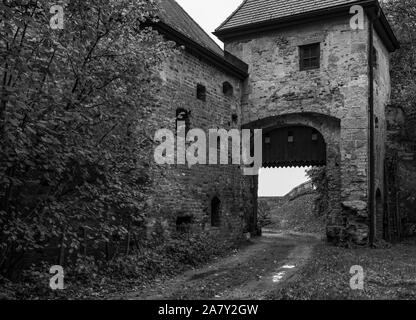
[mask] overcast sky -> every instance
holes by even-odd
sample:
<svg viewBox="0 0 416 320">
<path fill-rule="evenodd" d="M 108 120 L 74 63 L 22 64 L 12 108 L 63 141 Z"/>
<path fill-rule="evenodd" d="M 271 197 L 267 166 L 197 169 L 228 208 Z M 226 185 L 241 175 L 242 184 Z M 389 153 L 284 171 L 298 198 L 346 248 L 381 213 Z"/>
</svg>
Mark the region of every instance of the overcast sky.
<svg viewBox="0 0 416 320">
<path fill-rule="evenodd" d="M 241 4 L 243 0 L 176 0 L 208 34 L 222 46 L 222 43 L 212 34 L 219 25 Z"/>
<path fill-rule="evenodd" d="M 176 0 L 205 31 L 222 47 L 223 47 L 222 43 L 211 33 L 241 4 L 243 0 L 210 0 L 206 1 L 198 0 Z M 261 170 L 259 178 L 259 196 L 281 196 L 285 195 L 295 187 L 307 181 L 307 179 L 304 168 L 293 168 L 289 169 L 283 168 L 281 169 L 265 169 Z"/>
</svg>

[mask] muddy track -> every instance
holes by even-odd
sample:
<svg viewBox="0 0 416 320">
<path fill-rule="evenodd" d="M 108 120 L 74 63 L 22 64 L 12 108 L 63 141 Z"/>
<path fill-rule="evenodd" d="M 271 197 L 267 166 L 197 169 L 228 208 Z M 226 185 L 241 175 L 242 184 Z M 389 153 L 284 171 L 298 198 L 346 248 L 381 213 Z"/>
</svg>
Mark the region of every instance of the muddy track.
<svg viewBox="0 0 416 320">
<path fill-rule="evenodd" d="M 116 299 L 141 300 L 177 300 L 188 299 L 197 300 L 201 299 L 214 300 L 264 299 L 272 292 L 294 279 L 298 271 L 308 260 L 312 253 L 314 246 L 320 242 L 319 238 L 312 235 L 280 233 L 268 230 L 263 237 L 253 240 L 250 245 L 226 258 L 220 259 L 200 269 L 190 271 L 178 277 L 167 281 L 163 280 L 155 281 L 153 286 L 139 293 L 130 293 Z"/>
</svg>

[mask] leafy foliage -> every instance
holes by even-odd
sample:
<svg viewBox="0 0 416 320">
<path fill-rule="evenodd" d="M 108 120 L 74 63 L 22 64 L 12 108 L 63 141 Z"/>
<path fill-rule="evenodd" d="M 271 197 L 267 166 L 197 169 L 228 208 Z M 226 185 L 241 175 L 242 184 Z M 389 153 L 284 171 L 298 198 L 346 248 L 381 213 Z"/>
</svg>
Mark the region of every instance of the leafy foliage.
<svg viewBox="0 0 416 320">
<path fill-rule="evenodd" d="M 307 264 L 299 273 L 295 280 L 277 290 L 267 298 L 279 300 L 414 300 L 416 297 L 414 273 L 414 258 L 416 250 L 415 243 L 408 242 L 389 248 L 381 249 L 361 248 L 353 250 L 323 245 L 319 245 L 314 249 L 313 256 Z M 350 284 L 351 278 L 350 269 L 354 266 L 361 266 L 364 270 L 364 290 L 351 290 Z"/>
<path fill-rule="evenodd" d="M 150 209 L 145 200 L 144 193 L 151 184 L 149 150 L 152 146 L 151 125 L 148 120 L 158 102 L 154 98 L 161 86 L 155 74 L 160 63 L 172 51 L 172 45 L 164 41 L 156 32 L 144 27 L 144 22 L 153 19 L 155 10 L 154 1 L 144 0 L 70 0 L 64 8 L 65 22 L 63 30 L 52 30 L 49 25 L 49 10 L 55 1 L 41 0 L 5 0 L 0 3 L 0 207 L 0 274 L 10 274 L 25 253 L 45 248 L 52 244 L 59 245 L 71 253 L 77 253 L 87 242 L 98 248 L 99 243 L 108 242 L 114 237 L 122 240 L 131 232 L 142 227 L 147 213 Z"/>
<path fill-rule="evenodd" d="M 416 113 L 416 84 L 414 80 L 416 77 L 416 3 L 411 0 L 389 0 L 384 3 L 384 9 L 396 35 L 400 42 L 401 48 L 394 53 L 391 60 L 392 97 L 392 101 L 393 105 L 401 106 L 409 117 L 406 119 L 411 121 Z M 408 120 L 408 133 L 410 138 L 416 141 L 416 135 L 414 135 L 414 123 Z"/>
<path fill-rule="evenodd" d="M 314 193 L 310 194 L 304 194 L 292 200 L 288 199 L 277 208 L 271 211 L 271 219 L 272 223 L 271 227 L 279 230 L 321 234 L 322 236 L 325 232 L 325 216 L 315 214 L 314 210 L 318 196 Z"/>
<path fill-rule="evenodd" d="M 129 255 L 118 256 L 108 262 L 91 257 L 79 256 L 76 262 L 72 266 L 65 268 L 65 291 L 51 291 L 48 285 L 50 277 L 47 264 L 39 264 L 29 269 L 24 272 L 22 281 L 12 282 L 0 277 L 0 298 L 15 299 L 92 299 L 108 298 L 111 294 L 118 295 L 127 292 L 138 291 L 149 286 L 157 279 L 169 278 L 191 268 L 198 267 L 218 256 L 228 255 L 231 249 L 236 247 L 237 243 L 229 242 L 225 240 L 221 241 L 207 234 L 190 234 L 186 235 L 177 235 L 156 246 L 146 244 L 141 252 L 137 251 Z"/>
<path fill-rule="evenodd" d="M 315 201 L 315 208 L 314 210 L 316 215 L 325 217 L 328 212 L 329 204 L 328 181 L 326 173 L 326 167 L 313 167 L 307 171 L 307 174 L 310 178 L 313 184 L 316 188 L 316 192 L 318 196 Z"/>
<path fill-rule="evenodd" d="M 263 202 L 259 202 L 258 205 L 258 224 L 260 228 L 265 227 L 271 224 L 272 223 L 271 218 L 271 211 L 267 203 Z"/>
<path fill-rule="evenodd" d="M 409 0 L 387 0 L 384 5 L 384 9 L 396 35 L 400 42 L 401 48 L 394 53 L 391 58 L 391 64 L 392 92 L 391 103 L 393 108 L 399 108 L 404 111 L 404 119 L 396 122 L 392 121 L 389 123 L 392 127 L 389 133 L 389 140 L 393 141 L 388 146 L 388 156 L 393 161 L 398 158 L 398 162 L 397 176 L 400 212 L 403 227 L 402 235 L 407 236 L 411 236 L 415 233 L 413 231 L 416 221 L 415 209 L 416 203 L 415 195 L 416 189 L 416 163 L 411 161 L 407 161 L 401 157 L 401 153 L 413 154 L 416 150 L 416 133 L 415 129 L 416 123 L 416 39 L 416 5 L 415 1 Z"/>
</svg>

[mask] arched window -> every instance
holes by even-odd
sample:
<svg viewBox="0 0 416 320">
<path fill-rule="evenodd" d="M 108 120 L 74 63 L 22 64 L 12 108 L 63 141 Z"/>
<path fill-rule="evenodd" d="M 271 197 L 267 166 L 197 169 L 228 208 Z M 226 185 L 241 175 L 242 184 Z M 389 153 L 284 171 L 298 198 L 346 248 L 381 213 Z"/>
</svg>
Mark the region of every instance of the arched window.
<svg viewBox="0 0 416 320">
<path fill-rule="evenodd" d="M 218 227 L 220 226 L 220 222 L 221 202 L 219 198 L 218 197 L 214 197 L 211 202 L 211 226 L 214 227 Z"/>
<path fill-rule="evenodd" d="M 224 82 L 223 85 L 223 94 L 227 96 L 233 96 L 234 92 L 233 90 L 233 86 L 228 82 Z"/>
<path fill-rule="evenodd" d="M 190 112 L 187 110 L 182 108 L 178 108 L 176 111 L 176 132 L 178 129 L 178 122 L 184 122 L 185 124 L 185 134 L 187 134 L 190 129 Z"/>
</svg>

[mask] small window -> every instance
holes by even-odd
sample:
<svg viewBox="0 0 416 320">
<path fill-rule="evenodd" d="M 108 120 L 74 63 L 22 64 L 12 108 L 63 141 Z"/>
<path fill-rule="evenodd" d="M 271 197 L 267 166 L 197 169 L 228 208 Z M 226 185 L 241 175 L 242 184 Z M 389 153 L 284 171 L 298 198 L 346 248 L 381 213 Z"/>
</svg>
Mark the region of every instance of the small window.
<svg viewBox="0 0 416 320">
<path fill-rule="evenodd" d="M 379 127 L 379 121 L 378 117 L 375 117 L 375 128 L 378 129 Z"/>
<path fill-rule="evenodd" d="M 193 217 L 191 216 L 179 216 L 181 217 L 177 217 L 176 224 L 176 228 L 178 232 L 185 233 L 189 233 L 191 229 L 191 226 L 193 222 Z"/>
<path fill-rule="evenodd" d="M 314 130 L 313 129 L 312 136 L 312 141 L 316 142 L 316 140 L 317 142 L 319 137 L 318 135 L 318 131 Z"/>
<path fill-rule="evenodd" d="M 289 143 L 293 143 L 294 141 L 294 133 L 291 131 L 289 131 L 288 136 L 288 141 Z"/>
<path fill-rule="evenodd" d="M 205 102 L 206 100 L 206 87 L 200 84 L 197 84 L 197 99 Z"/>
<path fill-rule="evenodd" d="M 378 68 L 378 52 L 376 48 L 374 46 L 372 52 L 372 64 L 374 68 Z"/>
<path fill-rule="evenodd" d="M 178 108 L 176 111 L 176 132 L 178 129 L 178 123 L 180 122 L 184 122 L 185 124 L 185 131 L 186 135 L 189 131 L 190 129 L 190 112 L 187 110 L 182 108 Z"/>
<path fill-rule="evenodd" d="M 271 137 L 268 135 L 266 135 L 265 138 L 265 144 L 270 144 L 271 142 Z"/>
<path fill-rule="evenodd" d="M 233 90 L 233 86 L 228 82 L 224 82 L 223 85 L 223 94 L 230 97 L 233 96 L 234 92 Z"/>
<path fill-rule="evenodd" d="M 221 206 L 221 202 L 218 197 L 214 197 L 211 202 L 211 226 L 214 227 L 220 227 L 220 218 Z"/>
<path fill-rule="evenodd" d="M 300 46 L 299 52 L 300 50 L 300 70 L 307 70 L 316 69 L 320 68 L 320 43 L 315 44 Z"/>
<path fill-rule="evenodd" d="M 238 115 L 237 114 L 233 114 L 232 116 L 232 120 L 233 124 L 237 124 L 238 122 Z"/>
</svg>

